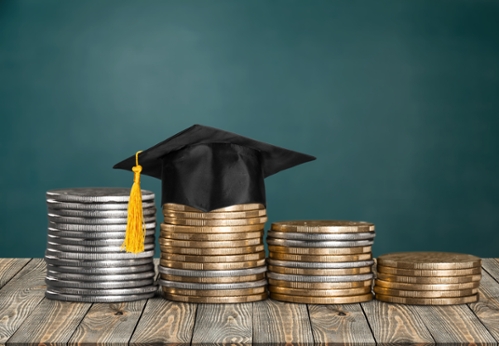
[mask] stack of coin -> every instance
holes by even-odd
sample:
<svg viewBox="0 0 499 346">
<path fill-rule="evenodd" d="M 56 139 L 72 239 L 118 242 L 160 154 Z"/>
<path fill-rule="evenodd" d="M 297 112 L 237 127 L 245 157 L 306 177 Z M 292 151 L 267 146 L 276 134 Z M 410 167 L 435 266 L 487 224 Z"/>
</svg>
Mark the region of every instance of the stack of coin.
<svg viewBox="0 0 499 346">
<path fill-rule="evenodd" d="M 309 220 L 311 221 L 289 221 L 273 223 L 267 237 L 267 241 L 269 249 L 268 270 L 270 298 L 277 300 L 296 303 L 325 304 L 338 304 L 364 302 L 372 299 L 371 289 L 374 276 L 372 272 L 373 263 L 371 250 L 375 233 L 373 224 L 364 222 Z"/>
<path fill-rule="evenodd" d="M 46 297 L 52 299 L 79 302 L 118 302 L 138 300 L 153 297 L 157 289 L 154 283 L 154 269 L 153 258 L 154 252 L 155 216 L 154 193 L 142 190 L 143 207 L 146 230 L 145 243 L 145 251 L 138 254 L 127 253 L 120 249 L 126 235 L 127 211 L 130 189 L 124 188 L 75 188 L 52 190 L 46 193 L 49 219 L 47 248 L 45 256 L 47 266 L 46 285 L 47 283 Z"/>
<path fill-rule="evenodd" d="M 439 252 L 405 252 L 388 254 L 379 257 L 377 261 L 377 277 L 374 288 L 377 300 L 393 303 L 421 305 L 447 305 L 471 303 L 478 301 L 478 289 L 481 277 L 481 258 L 466 254 Z"/>
<path fill-rule="evenodd" d="M 265 274 L 266 270 L 263 237 L 264 224 L 267 220 L 265 207 L 261 204 L 247 204 L 235 205 L 207 212 L 203 212 L 188 206 L 170 203 L 163 204 L 164 223 L 161 224 L 160 243 L 161 256 L 159 270 L 161 277 L 159 283 L 162 287 L 163 296 L 170 300 L 197 303 L 237 303 L 264 300 L 267 296 Z"/>
</svg>

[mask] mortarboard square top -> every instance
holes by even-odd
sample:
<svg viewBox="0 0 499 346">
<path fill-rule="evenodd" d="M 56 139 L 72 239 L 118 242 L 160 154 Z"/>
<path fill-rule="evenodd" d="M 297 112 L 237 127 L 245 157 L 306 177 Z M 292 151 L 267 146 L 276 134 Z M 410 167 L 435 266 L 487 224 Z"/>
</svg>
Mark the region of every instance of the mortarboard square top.
<svg viewBox="0 0 499 346">
<path fill-rule="evenodd" d="M 142 173 L 162 180 L 162 203 L 175 203 L 187 205 L 203 211 L 208 211 L 237 204 L 254 203 L 260 203 L 265 204 L 265 197 L 264 178 L 289 168 L 315 159 L 315 157 L 275 146 L 218 129 L 200 125 L 194 125 L 140 153 L 138 157 L 139 163 L 142 167 Z M 135 163 L 135 154 L 116 165 L 112 168 L 131 170 Z"/>
</svg>

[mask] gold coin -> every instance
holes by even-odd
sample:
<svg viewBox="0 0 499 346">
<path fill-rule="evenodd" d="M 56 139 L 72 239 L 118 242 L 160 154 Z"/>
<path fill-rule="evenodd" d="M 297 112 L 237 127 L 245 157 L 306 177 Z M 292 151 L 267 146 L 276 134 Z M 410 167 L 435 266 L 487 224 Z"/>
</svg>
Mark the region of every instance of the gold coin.
<svg viewBox="0 0 499 346">
<path fill-rule="evenodd" d="M 377 269 L 378 272 L 388 274 L 406 276 L 413 276 L 417 277 L 421 276 L 428 277 L 444 277 L 463 276 L 476 275 L 481 274 L 481 267 L 465 269 L 445 270 L 426 270 L 410 269 L 406 269 L 390 267 L 386 267 L 378 264 Z"/>
<path fill-rule="evenodd" d="M 160 251 L 167 253 L 181 254 L 188 255 L 229 255 L 250 254 L 262 251 L 264 251 L 264 245 L 258 245 L 254 246 L 239 247 L 229 248 L 199 248 L 177 247 L 171 247 L 167 246 L 161 247 L 160 245 Z"/>
<path fill-rule="evenodd" d="M 161 259 L 160 264 L 165 267 L 172 268 L 180 269 L 199 270 L 230 270 L 251 268 L 265 265 L 265 259 L 255 261 L 235 262 L 209 263 L 190 262 L 186 262 L 170 261 Z"/>
<path fill-rule="evenodd" d="M 245 296 L 258 294 L 266 292 L 267 289 L 264 285 L 263 287 L 240 289 L 218 289 L 198 290 L 182 289 L 178 288 L 166 287 L 162 287 L 162 291 L 166 294 L 172 294 L 186 296 L 209 297 L 220 297 Z"/>
<path fill-rule="evenodd" d="M 173 211 L 167 211 L 163 210 L 164 217 L 180 219 L 205 219 L 209 220 L 216 219 L 245 219 L 266 216 L 266 209 L 261 209 L 259 210 L 244 211 L 230 212 L 218 212 L 214 213 L 210 212 L 205 213 L 201 212 L 195 212 Z"/>
<path fill-rule="evenodd" d="M 301 282 L 278 280 L 272 279 L 268 279 L 270 285 L 290 288 L 312 290 L 330 290 L 343 289 L 358 288 L 367 287 L 371 288 L 373 280 L 358 281 L 350 282 L 324 283 L 316 282 L 318 283 L 310 282 Z"/>
<path fill-rule="evenodd" d="M 479 298 L 477 294 L 466 297 L 448 298 L 411 298 L 391 296 L 386 295 L 376 294 L 376 300 L 392 303 L 414 305 L 447 305 L 466 304 L 470 303 L 477 302 Z"/>
<path fill-rule="evenodd" d="M 303 275 L 322 275 L 326 276 L 347 275 L 351 275 L 371 273 L 372 269 L 370 266 L 366 267 L 351 268 L 341 269 L 321 269 L 299 268 L 293 268 L 280 266 L 268 265 L 268 270 L 273 272 L 282 274 Z"/>
<path fill-rule="evenodd" d="M 370 246 L 361 247 L 341 248 L 318 248 L 296 247 L 279 246 L 273 245 L 269 245 L 268 248 L 270 252 L 286 253 L 290 254 L 307 255 L 339 255 L 356 254 L 371 253 L 372 247 Z"/>
<path fill-rule="evenodd" d="M 249 239 L 263 237 L 263 230 L 261 231 L 250 232 L 230 233 L 223 233 L 219 234 L 213 233 L 187 233 L 164 231 L 160 231 L 160 238 L 167 239 L 185 240 L 198 241 L 217 241 L 240 240 Z"/>
<path fill-rule="evenodd" d="M 354 233 L 375 231 L 375 227 L 374 224 L 366 222 L 345 221 L 335 220 L 299 220 L 295 221 L 273 222 L 270 228 L 275 231 L 286 232 L 313 233 Z"/>
<path fill-rule="evenodd" d="M 381 273 L 378 272 L 376 276 L 379 279 L 384 281 L 397 282 L 419 284 L 454 284 L 465 283 L 469 282 L 480 281 L 481 275 L 460 276 L 448 277 L 428 277 L 406 276 L 396 275 Z"/>
<path fill-rule="evenodd" d="M 451 270 L 481 267 L 481 259 L 475 256 L 466 254 L 442 252 L 402 252 L 383 255 L 378 257 L 377 262 L 380 265 L 388 267 L 393 267 L 407 269 L 432 270 Z"/>
<path fill-rule="evenodd" d="M 335 297 L 321 297 L 299 296 L 289 295 L 274 293 L 270 292 L 270 298 L 272 299 L 286 302 L 308 304 L 347 304 L 365 302 L 369 301 L 373 299 L 372 293 L 369 293 L 355 296 Z"/>
<path fill-rule="evenodd" d="M 370 253 L 354 255 L 299 255 L 284 253 L 273 252 L 269 252 L 269 258 L 277 260 L 293 261 L 306 262 L 328 262 L 332 263 L 345 262 L 350 262 L 368 260 L 372 259 L 372 254 Z"/>
<path fill-rule="evenodd" d="M 392 289 L 410 290 L 417 291 L 426 291 L 457 290 L 474 289 L 479 287 L 480 281 L 469 282 L 465 283 L 451 284 L 416 284 L 397 282 L 393 282 L 376 279 L 375 281 L 375 285 L 381 287 Z"/>
<path fill-rule="evenodd" d="M 159 238 L 159 243 L 161 247 L 175 247 L 198 248 L 236 248 L 246 246 L 251 246 L 263 244 L 263 238 L 256 238 L 243 240 L 221 241 L 195 241 L 173 240 Z"/>
<path fill-rule="evenodd" d="M 205 256 L 185 255 L 162 253 L 160 257 L 163 260 L 183 262 L 209 263 L 216 263 L 237 262 L 256 261 L 265 258 L 265 253 L 266 252 L 262 251 L 257 253 L 242 255 L 213 256 Z"/>
<path fill-rule="evenodd" d="M 463 297 L 472 295 L 477 293 L 478 289 L 453 290 L 443 291 L 430 291 L 402 290 L 392 289 L 375 286 L 373 291 L 377 294 L 392 296 L 400 297 L 421 298 L 446 298 Z"/>
<path fill-rule="evenodd" d="M 370 293 L 372 288 L 369 286 L 357 288 L 337 289 L 312 289 L 314 290 L 306 289 L 291 288 L 269 285 L 269 291 L 273 293 L 283 294 L 288 295 L 303 296 L 314 297 L 329 297 L 352 296 Z"/>
<path fill-rule="evenodd" d="M 242 303 L 253 302 L 267 299 L 268 295 L 265 291 L 265 293 L 255 294 L 257 295 L 235 296 L 213 297 L 203 297 L 187 296 L 172 294 L 163 293 L 163 297 L 169 300 L 182 302 L 195 303 L 207 303 L 211 304 L 230 303 Z"/>
<path fill-rule="evenodd" d="M 237 233 L 259 231 L 264 231 L 264 224 L 260 224 L 237 226 L 201 226 L 203 227 L 195 226 L 176 225 L 161 223 L 160 226 L 161 231 L 181 233 L 211 233 L 215 234 L 226 233 Z"/>
<path fill-rule="evenodd" d="M 220 277 L 193 277 L 181 276 L 166 274 L 160 274 L 160 277 L 165 280 L 181 282 L 190 283 L 231 283 L 248 282 L 261 280 L 265 278 L 265 273 L 261 273 L 259 274 L 248 275 L 242 276 Z"/>
<path fill-rule="evenodd" d="M 213 220 L 195 219 L 186 219 L 176 218 L 164 217 L 164 222 L 167 223 L 177 225 L 198 226 L 202 227 L 207 226 L 242 226 L 247 225 L 264 224 L 267 220 L 267 216 L 263 217 L 252 218 L 240 219 L 217 219 Z"/>
<path fill-rule="evenodd" d="M 210 211 L 210 213 L 221 212 L 243 211 L 254 210 L 265 209 L 265 206 L 263 204 L 255 203 L 249 203 L 247 204 L 242 204 L 234 205 L 216 209 Z M 180 211 L 205 213 L 204 211 L 188 206 L 180 204 L 172 203 L 166 203 L 161 207 L 165 210 Z"/>
</svg>

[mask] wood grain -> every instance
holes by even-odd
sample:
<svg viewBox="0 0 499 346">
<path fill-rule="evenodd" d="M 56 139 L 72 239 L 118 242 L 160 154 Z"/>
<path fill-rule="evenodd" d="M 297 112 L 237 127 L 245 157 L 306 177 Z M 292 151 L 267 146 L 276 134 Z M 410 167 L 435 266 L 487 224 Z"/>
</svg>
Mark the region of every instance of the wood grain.
<svg viewBox="0 0 499 346">
<path fill-rule="evenodd" d="M 313 345 L 314 341 L 306 304 L 296 304 L 280 302 L 269 299 L 262 301 L 253 303 L 253 344 L 281 344 L 304 345 Z"/>
<path fill-rule="evenodd" d="M 15 276 L 31 259 L 27 258 L 20 259 L 6 258 L 0 258 L 0 289 Z"/>
<path fill-rule="evenodd" d="M 346 304 L 344 305 L 308 305 L 310 319 L 314 340 L 316 345 L 338 344 L 349 345 L 375 345 L 376 343 L 366 318 L 360 304 Z"/>
<path fill-rule="evenodd" d="M 197 312 L 192 341 L 192 345 L 234 344 L 241 345 L 252 345 L 252 303 L 245 303 L 243 304 L 199 304 L 197 308 Z"/>
<path fill-rule="evenodd" d="M 499 259 L 483 259 L 482 262 L 482 268 L 486 271 L 498 282 L 499 282 Z"/>
</svg>

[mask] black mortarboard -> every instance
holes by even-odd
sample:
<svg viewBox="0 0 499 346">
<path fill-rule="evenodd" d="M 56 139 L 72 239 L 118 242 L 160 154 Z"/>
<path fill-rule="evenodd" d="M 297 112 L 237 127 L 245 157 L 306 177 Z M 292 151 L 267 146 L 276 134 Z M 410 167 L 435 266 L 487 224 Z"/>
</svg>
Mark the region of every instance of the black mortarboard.
<svg viewBox="0 0 499 346">
<path fill-rule="evenodd" d="M 218 129 L 200 125 L 194 125 L 154 146 L 141 152 L 138 158 L 138 162 L 142 167 L 142 173 L 162 180 L 162 203 L 176 203 L 190 206 L 203 211 L 208 211 L 237 204 L 256 203 L 265 204 L 265 197 L 264 178 L 286 169 L 315 159 L 315 157 L 271 145 Z M 131 170 L 136 163 L 136 156 L 134 155 L 117 164 L 112 168 Z"/>
</svg>

